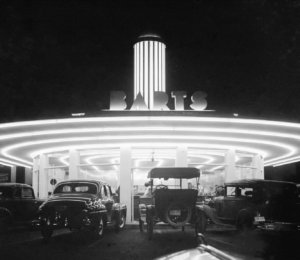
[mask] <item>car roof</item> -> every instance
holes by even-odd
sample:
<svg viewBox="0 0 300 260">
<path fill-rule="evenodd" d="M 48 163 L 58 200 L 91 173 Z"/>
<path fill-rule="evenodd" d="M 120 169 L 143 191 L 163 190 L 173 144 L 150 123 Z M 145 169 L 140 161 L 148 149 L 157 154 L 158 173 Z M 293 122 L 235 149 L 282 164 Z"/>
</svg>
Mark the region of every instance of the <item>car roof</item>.
<svg viewBox="0 0 300 260">
<path fill-rule="evenodd" d="M 148 178 L 164 178 L 169 179 L 167 178 L 184 179 L 188 179 L 195 178 L 200 176 L 200 170 L 196 168 L 192 167 L 160 167 L 156 168 L 153 168 L 148 174 Z"/>
<path fill-rule="evenodd" d="M 14 187 L 12 188 L 17 187 L 27 187 L 31 188 L 33 187 L 27 184 L 19 183 L 0 183 L 0 188 L 1 186 L 10 187 Z"/>
<path fill-rule="evenodd" d="M 100 185 L 107 185 L 107 183 L 102 181 L 95 180 L 83 179 L 75 179 L 73 180 L 65 180 L 58 183 L 57 185 L 65 183 L 79 183 L 77 182 L 84 183 L 92 183 Z"/>
<path fill-rule="evenodd" d="M 291 182 L 279 181 L 271 180 L 255 179 L 241 179 L 243 180 L 239 180 L 228 182 L 226 182 L 225 185 L 229 185 L 246 184 L 258 184 L 256 183 L 263 184 L 263 183 L 270 184 L 289 184 L 296 185 L 295 183 Z"/>
</svg>

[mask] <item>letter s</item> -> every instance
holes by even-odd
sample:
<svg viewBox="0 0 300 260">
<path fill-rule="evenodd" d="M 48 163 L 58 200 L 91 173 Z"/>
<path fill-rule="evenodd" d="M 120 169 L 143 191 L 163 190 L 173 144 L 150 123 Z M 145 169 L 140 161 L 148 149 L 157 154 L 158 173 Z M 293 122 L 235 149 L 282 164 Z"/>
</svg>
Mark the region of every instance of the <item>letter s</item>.
<svg viewBox="0 0 300 260">
<path fill-rule="evenodd" d="M 200 111 L 205 109 L 207 106 L 207 102 L 205 98 L 207 97 L 207 95 L 206 93 L 201 91 L 197 91 L 192 95 L 191 99 L 193 103 L 190 106 L 192 109 Z"/>
</svg>

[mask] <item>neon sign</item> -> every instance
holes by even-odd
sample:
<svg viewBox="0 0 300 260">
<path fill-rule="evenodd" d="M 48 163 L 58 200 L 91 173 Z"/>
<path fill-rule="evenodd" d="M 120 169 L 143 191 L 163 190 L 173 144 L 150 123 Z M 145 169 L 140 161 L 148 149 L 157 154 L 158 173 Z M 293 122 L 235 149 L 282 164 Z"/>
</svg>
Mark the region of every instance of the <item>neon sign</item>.
<svg viewBox="0 0 300 260">
<path fill-rule="evenodd" d="M 154 97 L 153 102 L 153 108 L 151 109 L 148 107 L 141 93 L 138 93 L 130 109 L 131 110 L 143 110 L 141 111 L 154 110 L 159 111 L 163 110 L 167 111 L 171 109 L 167 105 L 169 99 L 167 93 L 160 91 L 154 91 L 153 93 Z M 127 107 L 127 102 L 125 101 L 126 97 L 125 93 L 122 91 L 112 91 L 110 95 L 110 110 L 125 110 Z M 207 103 L 206 99 L 207 95 L 205 92 L 200 91 L 196 91 L 191 97 L 192 104 L 190 106 L 191 110 L 203 111 L 207 107 Z M 185 91 L 175 91 L 171 92 L 172 99 L 174 97 L 175 110 L 184 110 L 184 100 L 187 96 Z"/>
</svg>

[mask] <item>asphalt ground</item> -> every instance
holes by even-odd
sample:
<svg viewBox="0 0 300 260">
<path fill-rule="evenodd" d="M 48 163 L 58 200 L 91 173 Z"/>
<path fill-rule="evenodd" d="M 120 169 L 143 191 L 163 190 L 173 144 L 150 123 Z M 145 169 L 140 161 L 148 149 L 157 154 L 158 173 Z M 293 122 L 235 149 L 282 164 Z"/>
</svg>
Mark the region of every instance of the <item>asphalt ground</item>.
<svg viewBox="0 0 300 260">
<path fill-rule="evenodd" d="M 183 233 L 180 229 L 172 229 L 167 226 L 155 226 L 153 238 L 150 242 L 145 232 L 141 233 L 136 225 L 130 225 L 117 234 L 113 227 L 106 227 L 104 237 L 98 240 L 93 236 L 89 230 L 75 231 L 71 232 L 66 229 L 56 230 L 50 240 L 46 244 L 43 240 L 39 231 L 15 230 L 8 235 L 1 238 L 0 253 L 0 260 L 11 259 L 42 259 L 44 260 L 53 259 L 57 260 L 62 259 L 66 260 L 89 259 L 118 260 L 153 259 L 163 255 L 177 252 L 183 250 L 194 248 L 197 246 L 194 229 L 188 226 Z M 231 255 L 239 259 L 255 260 L 264 259 L 270 260 L 285 259 L 300 259 L 300 243 L 299 235 L 281 234 L 268 234 L 257 231 L 240 234 L 233 229 L 214 226 L 210 226 L 205 234 L 208 244 Z"/>
</svg>

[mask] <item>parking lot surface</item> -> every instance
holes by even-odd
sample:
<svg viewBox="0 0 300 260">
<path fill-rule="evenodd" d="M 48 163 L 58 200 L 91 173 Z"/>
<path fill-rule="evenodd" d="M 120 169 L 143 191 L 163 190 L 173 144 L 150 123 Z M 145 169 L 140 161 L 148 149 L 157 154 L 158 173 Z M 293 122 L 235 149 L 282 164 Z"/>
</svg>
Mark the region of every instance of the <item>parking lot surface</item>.
<svg viewBox="0 0 300 260">
<path fill-rule="evenodd" d="M 30 232 L 26 231 L 20 232 L 13 232 L 3 240 L 0 248 L 1 256 L 1 260 L 11 259 L 64 259 L 68 260 L 85 259 L 117 260 L 152 259 L 156 257 L 186 249 L 195 248 L 197 245 L 194 229 L 187 227 L 184 233 L 179 229 L 172 229 L 164 227 L 155 227 L 153 238 L 150 242 L 145 233 L 141 233 L 138 228 L 130 226 L 124 229 L 120 233 L 116 234 L 113 228 L 107 228 L 104 237 L 99 240 L 95 239 L 88 230 L 77 231 L 71 232 L 67 230 L 57 230 L 47 244 L 43 241 L 39 231 Z M 239 259 L 300 259 L 299 244 L 299 236 L 282 235 L 276 234 L 268 235 L 257 232 L 253 232 L 250 234 L 239 234 L 233 229 L 215 227 L 211 227 L 205 234 L 209 244 Z"/>
</svg>

